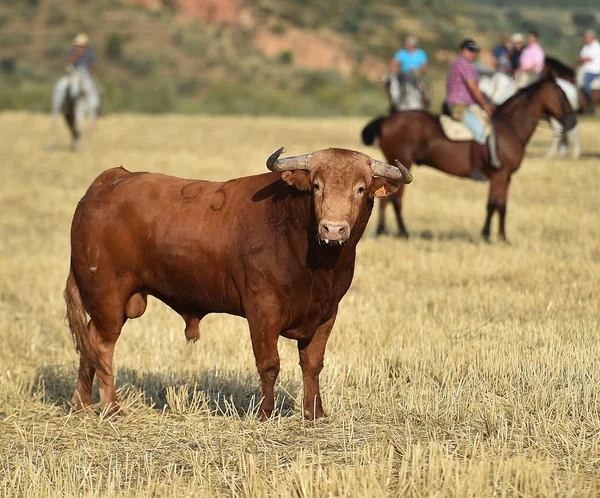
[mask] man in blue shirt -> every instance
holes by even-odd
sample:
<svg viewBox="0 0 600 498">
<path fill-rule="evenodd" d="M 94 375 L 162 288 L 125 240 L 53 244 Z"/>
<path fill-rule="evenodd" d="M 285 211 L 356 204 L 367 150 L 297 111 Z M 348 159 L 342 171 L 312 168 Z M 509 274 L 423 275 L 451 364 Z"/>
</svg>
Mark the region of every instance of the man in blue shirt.
<svg viewBox="0 0 600 498">
<path fill-rule="evenodd" d="M 79 33 L 73 41 L 73 45 L 67 56 L 66 65 L 72 65 L 75 67 L 84 67 L 92 77 L 97 73 L 97 59 L 93 50 L 89 48 L 89 41 L 88 36 L 84 33 Z"/>
<path fill-rule="evenodd" d="M 496 70 L 505 73 L 512 73 L 511 60 L 510 58 L 512 49 L 510 36 L 504 34 L 501 39 L 500 45 L 494 48 L 492 52 L 493 60 L 493 65 Z"/>
<path fill-rule="evenodd" d="M 423 50 L 417 47 L 418 42 L 415 36 L 407 36 L 405 43 L 405 47 L 396 53 L 390 62 L 390 69 L 392 74 L 396 74 L 400 73 L 407 74 L 412 72 L 418 76 L 422 75 L 427 69 L 427 65 L 428 61 L 427 56 Z"/>
</svg>

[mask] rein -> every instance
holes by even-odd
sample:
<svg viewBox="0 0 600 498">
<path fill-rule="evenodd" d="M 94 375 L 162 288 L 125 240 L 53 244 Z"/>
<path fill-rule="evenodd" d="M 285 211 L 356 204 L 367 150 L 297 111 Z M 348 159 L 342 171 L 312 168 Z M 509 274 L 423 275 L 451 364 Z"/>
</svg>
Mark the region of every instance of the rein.
<svg viewBox="0 0 600 498">
<path fill-rule="evenodd" d="M 504 124 L 517 139 L 524 150 L 528 141 L 523 141 L 512 125 L 504 114 L 495 114 L 492 117 L 492 121 Z M 566 97 L 559 92 L 555 82 L 551 85 L 554 91 L 560 104 L 563 115 L 562 123 L 565 128 L 565 118 L 570 112 L 565 108 L 564 101 Z M 509 116 L 515 119 L 526 124 L 533 124 L 540 127 L 541 118 L 537 120 L 530 118 L 519 113 L 516 113 Z M 547 127 L 544 122 L 544 126 L 541 126 L 541 129 L 545 129 L 549 131 L 554 131 L 552 127 L 548 124 Z"/>
</svg>

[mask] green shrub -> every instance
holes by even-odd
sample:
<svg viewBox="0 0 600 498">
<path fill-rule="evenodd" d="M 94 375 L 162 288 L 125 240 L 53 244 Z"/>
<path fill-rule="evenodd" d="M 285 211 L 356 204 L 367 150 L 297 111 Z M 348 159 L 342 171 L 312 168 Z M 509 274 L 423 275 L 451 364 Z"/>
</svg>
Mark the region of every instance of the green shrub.
<svg viewBox="0 0 600 498">
<path fill-rule="evenodd" d="M 590 29 L 595 27 L 596 23 L 595 17 L 593 13 L 590 12 L 586 13 L 572 13 L 572 21 L 574 25 L 581 29 Z"/>
<path fill-rule="evenodd" d="M 177 87 L 177 94 L 183 97 L 191 97 L 197 94 L 200 85 L 198 79 L 194 77 L 181 81 Z"/>
<path fill-rule="evenodd" d="M 136 54 L 132 54 L 123 60 L 122 65 L 137 77 L 144 78 L 150 76 L 154 72 L 156 65 L 156 60 L 152 56 L 141 53 Z"/>
<path fill-rule="evenodd" d="M 105 42 L 105 46 L 104 51 L 106 56 L 108 60 L 113 61 L 120 61 L 123 55 L 125 41 L 126 41 L 124 36 L 118 32 L 111 32 L 107 38 Z"/>
<path fill-rule="evenodd" d="M 292 64 L 293 60 L 293 53 L 289 50 L 285 50 L 280 53 L 277 57 L 278 62 L 281 64 Z"/>
<path fill-rule="evenodd" d="M 135 106 L 134 110 L 141 112 L 156 114 L 159 113 L 172 112 L 175 108 L 175 101 L 173 89 L 166 82 L 156 81 L 151 81 L 138 90 L 135 95 Z"/>
<path fill-rule="evenodd" d="M 49 8 L 48 13 L 46 19 L 46 24 L 53 26 L 56 25 L 60 25 L 64 24 L 67 19 L 67 15 L 64 9 L 58 4 L 52 3 Z"/>
</svg>

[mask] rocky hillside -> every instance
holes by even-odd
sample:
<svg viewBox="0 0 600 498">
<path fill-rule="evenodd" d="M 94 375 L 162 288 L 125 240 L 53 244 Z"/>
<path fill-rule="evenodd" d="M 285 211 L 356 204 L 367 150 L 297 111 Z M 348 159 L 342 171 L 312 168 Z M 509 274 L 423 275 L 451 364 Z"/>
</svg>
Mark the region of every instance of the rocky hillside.
<svg viewBox="0 0 600 498">
<path fill-rule="evenodd" d="M 407 34 L 416 34 L 431 58 L 435 97 L 441 98 L 440 83 L 457 44 L 465 35 L 475 37 L 486 50 L 481 57 L 489 57 L 489 49 L 502 32 L 523 31 L 535 26 L 547 51 L 572 63 L 580 43 L 578 32 L 600 20 L 586 2 L 550 0 L 523 9 L 513 0 L 466 2 L 443 0 L 259 0 L 0 0 L 0 108 L 23 108 L 47 111 L 51 85 L 62 73 L 65 54 L 75 33 L 87 31 L 100 60 L 100 79 L 104 93 L 104 111 L 256 113 L 307 115 L 372 114 L 386 108 L 386 98 L 378 82 L 392 54 Z"/>
</svg>

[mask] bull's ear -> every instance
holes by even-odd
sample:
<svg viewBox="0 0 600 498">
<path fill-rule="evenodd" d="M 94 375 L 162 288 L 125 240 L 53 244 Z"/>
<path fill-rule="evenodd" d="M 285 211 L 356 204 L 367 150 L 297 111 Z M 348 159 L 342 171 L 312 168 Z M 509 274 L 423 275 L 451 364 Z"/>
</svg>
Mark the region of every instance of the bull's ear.
<svg viewBox="0 0 600 498">
<path fill-rule="evenodd" d="M 382 197 L 387 196 L 397 191 L 401 182 L 389 179 L 382 177 L 374 177 L 370 189 L 370 197 Z"/>
<path fill-rule="evenodd" d="M 305 170 L 297 170 L 293 171 L 284 171 L 281 176 L 282 180 L 291 186 L 299 190 L 299 191 L 308 192 L 311 190 L 310 179 L 310 172 Z"/>
</svg>

